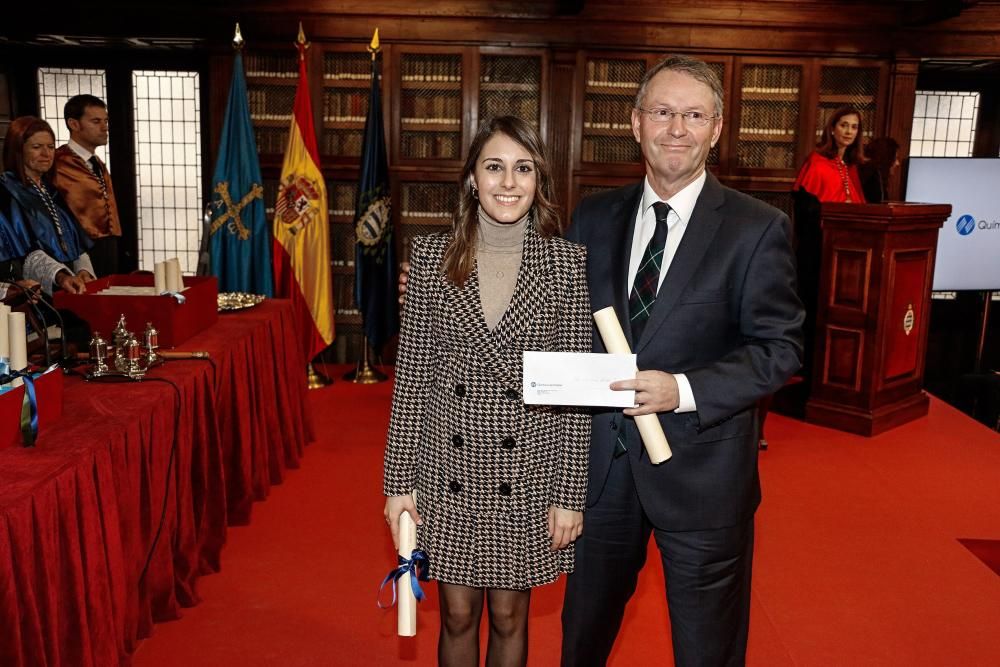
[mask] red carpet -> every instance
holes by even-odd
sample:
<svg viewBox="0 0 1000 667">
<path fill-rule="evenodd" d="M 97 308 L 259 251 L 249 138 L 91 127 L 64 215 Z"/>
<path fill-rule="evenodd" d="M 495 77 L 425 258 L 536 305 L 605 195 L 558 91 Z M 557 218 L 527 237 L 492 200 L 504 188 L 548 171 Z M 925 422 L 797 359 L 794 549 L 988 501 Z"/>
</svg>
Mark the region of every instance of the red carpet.
<svg viewBox="0 0 1000 667">
<path fill-rule="evenodd" d="M 934 399 L 929 417 L 869 440 L 772 415 L 768 420 L 769 450 L 760 455 L 764 502 L 758 515 L 749 662 L 753 666 L 814 665 L 1000 665 L 1000 577 L 994 570 L 1000 533 L 1000 436 Z M 381 611 L 374 606 L 377 585 L 393 562 L 392 545 L 382 519 L 381 461 L 391 388 L 388 383 L 363 388 L 339 381 L 331 387 L 309 393 L 319 440 L 307 449 L 303 464 L 254 509 L 252 525 L 230 529 L 221 573 L 199 580 L 202 603 L 175 622 L 159 625 L 136 653 L 135 666 L 430 665 L 436 663 L 437 601 L 435 585 L 425 586 L 430 598 L 420 605 L 418 637 L 408 640 L 395 637 L 395 610 Z M 671 664 L 659 560 L 653 558 L 644 572 L 610 664 L 619 667 Z M 562 582 L 535 591 L 532 604 L 530 665 L 557 665 Z"/>
</svg>

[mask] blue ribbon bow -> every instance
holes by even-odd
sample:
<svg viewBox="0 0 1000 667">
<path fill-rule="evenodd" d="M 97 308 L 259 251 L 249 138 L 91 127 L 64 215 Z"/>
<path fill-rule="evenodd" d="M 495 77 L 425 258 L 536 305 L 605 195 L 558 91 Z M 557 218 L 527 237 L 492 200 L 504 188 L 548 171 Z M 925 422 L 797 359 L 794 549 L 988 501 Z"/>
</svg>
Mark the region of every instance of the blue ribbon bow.
<svg viewBox="0 0 1000 667">
<path fill-rule="evenodd" d="M 30 373 L 27 367 L 19 371 L 7 368 L 3 380 L 5 384 L 20 377 L 23 381 L 25 391 L 22 406 L 20 424 L 23 444 L 27 447 L 33 447 L 37 439 L 39 424 L 37 401 L 34 379 L 56 367 L 52 366 L 41 373 Z"/>
<path fill-rule="evenodd" d="M 388 573 L 381 583 L 377 597 L 377 606 L 383 610 L 396 604 L 397 596 L 396 583 L 403 575 L 409 573 L 411 589 L 417 601 L 422 601 L 424 594 L 418 581 L 429 581 L 428 571 L 429 561 L 426 551 L 414 549 L 408 559 L 398 555 L 399 565 Z M 381 602 L 382 592 L 386 584 L 392 581 L 392 589 L 393 595 L 391 605 L 383 606 Z"/>
</svg>

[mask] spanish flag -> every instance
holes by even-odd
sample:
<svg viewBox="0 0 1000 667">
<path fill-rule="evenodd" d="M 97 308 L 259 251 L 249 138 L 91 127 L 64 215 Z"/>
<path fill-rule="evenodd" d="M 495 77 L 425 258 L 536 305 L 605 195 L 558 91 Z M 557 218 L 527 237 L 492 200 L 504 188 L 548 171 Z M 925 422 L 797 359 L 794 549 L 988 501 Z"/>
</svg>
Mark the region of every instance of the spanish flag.
<svg viewBox="0 0 1000 667">
<path fill-rule="evenodd" d="M 305 52 L 308 46 L 300 25 L 297 47 L 299 54 L 299 75 L 288 144 L 283 163 L 273 225 L 275 295 L 292 300 L 304 356 L 309 362 L 334 340 L 334 315 L 329 250 L 329 226 L 325 183 L 320 170 L 306 68 Z"/>
</svg>

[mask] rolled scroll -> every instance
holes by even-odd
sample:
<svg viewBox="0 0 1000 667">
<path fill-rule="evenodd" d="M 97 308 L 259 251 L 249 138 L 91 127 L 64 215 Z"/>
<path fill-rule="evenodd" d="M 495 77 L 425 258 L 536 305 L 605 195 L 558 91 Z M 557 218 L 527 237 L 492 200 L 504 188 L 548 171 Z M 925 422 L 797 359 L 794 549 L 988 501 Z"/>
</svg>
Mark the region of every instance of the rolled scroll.
<svg viewBox="0 0 1000 667">
<path fill-rule="evenodd" d="M 154 266 L 154 286 L 156 294 L 159 295 L 167 291 L 167 273 L 166 262 L 157 262 Z"/>
<path fill-rule="evenodd" d="M 397 636 L 411 637 L 416 635 L 416 616 L 417 600 L 411 586 L 411 578 L 416 573 L 406 572 L 399 578 L 397 591 L 399 591 L 397 605 Z M 410 514 L 404 511 L 400 516 L 399 525 L 399 541 L 398 556 L 407 559 L 411 559 L 416 548 L 416 526 Z M 416 491 L 413 492 L 414 504 L 416 501 Z"/>
<path fill-rule="evenodd" d="M 27 356 L 25 316 L 24 312 L 11 312 L 7 314 L 8 322 L 8 334 L 10 354 L 10 370 L 25 371 L 28 365 Z M 23 385 L 23 379 L 17 378 L 10 384 L 15 388 Z"/>
<path fill-rule="evenodd" d="M 634 417 L 635 422 L 650 460 L 653 464 L 659 464 L 671 458 L 672 453 L 656 414 L 647 414 Z M 614 354 L 631 354 L 631 350 L 618 319 L 612 306 L 608 306 L 594 313 L 595 322 L 608 352 Z"/>
<path fill-rule="evenodd" d="M 167 291 L 178 293 L 183 291 L 184 287 L 179 260 L 176 258 L 172 258 L 165 261 Z"/>
</svg>

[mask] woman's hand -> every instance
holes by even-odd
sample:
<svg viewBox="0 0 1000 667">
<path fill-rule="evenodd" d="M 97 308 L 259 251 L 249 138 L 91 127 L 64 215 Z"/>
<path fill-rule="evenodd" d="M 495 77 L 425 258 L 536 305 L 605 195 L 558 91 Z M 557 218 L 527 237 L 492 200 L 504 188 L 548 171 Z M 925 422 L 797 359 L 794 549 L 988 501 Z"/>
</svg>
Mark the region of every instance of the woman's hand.
<svg viewBox="0 0 1000 667">
<path fill-rule="evenodd" d="M 574 541 L 582 534 L 583 512 L 568 510 L 554 505 L 549 507 L 548 514 L 548 533 L 552 540 L 550 549 L 559 550 L 564 548 Z"/>
<path fill-rule="evenodd" d="M 398 278 L 397 288 L 398 292 L 398 301 L 401 306 L 405 300 L 405 295 L 407 291 L 407 284 L 410 271 L 410 264 L 407 260 L 401 263 L 401 269 Z"/>
<path fill-rule="evenodd" d="M 54 281 L 58 287 L 70 293 L 77 294 L 81 294 L 86 293 L 85 283 L 83 279 L 64 270 L 60 270 L 57 274 Z"/>
<path fill-rule="evenodd" d="M 401 515 L 405 512 L 409 513 L 414 522 L 418 525 L 422 525 L 422 520 L 417 511 L 412 495 L 404 495 L 402 496 L 387 496 L 384 511 L 384 517 L 390 529 L 394 545 L 398 551 L 399 545 L 399 522 Z"/>
</svg>

